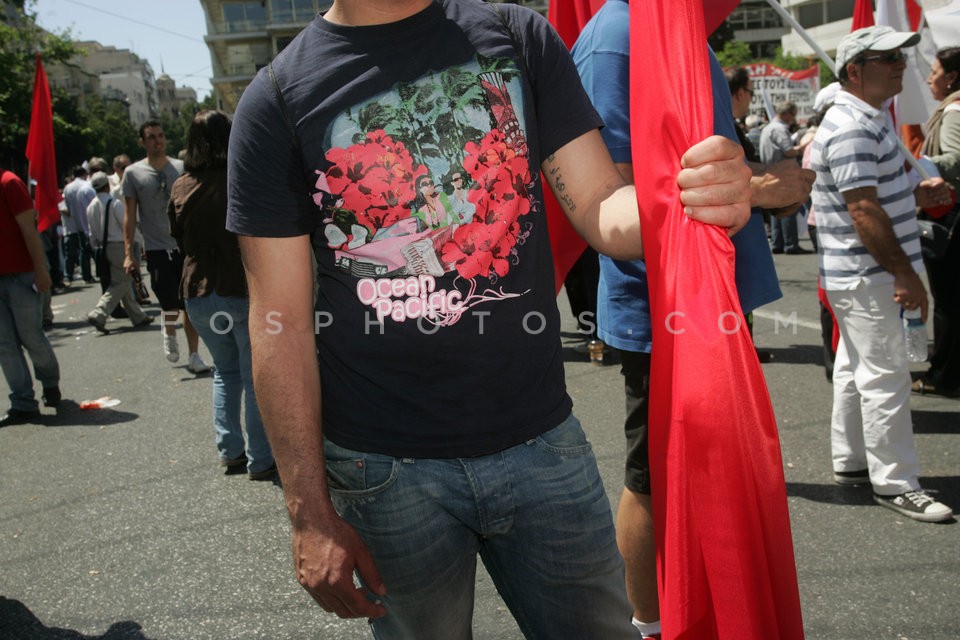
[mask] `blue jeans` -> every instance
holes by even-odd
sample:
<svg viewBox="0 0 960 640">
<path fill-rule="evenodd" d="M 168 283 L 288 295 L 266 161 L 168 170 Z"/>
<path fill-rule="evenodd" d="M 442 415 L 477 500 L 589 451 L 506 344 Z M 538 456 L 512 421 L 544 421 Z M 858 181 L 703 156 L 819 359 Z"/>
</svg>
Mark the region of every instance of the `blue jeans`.
<svg viewBox="0 0 960 640">
<path fill-rule="evenodd" d="M 91 266 L 93 258 L 93 252 L 86 234 L 82 232 L 68 234 L 64 237 L 65 267 L 66 272 L 64 277 L 68 280 L 73 280 L 75 267 L 78 263 L 81 268 L 81 274 L 84 281 L 91 281 L 93 277 L 92 275 Z"/>
<path fill-rule="evenodd" d="M 799 248 L 798 239 L 798 229 L 797 218 L 798 214 L 794 214 L 783 218 L 771 217 L 771 234 L 770 243 L 772 251 L 794 251 Z"/>
<path fill-rule="evenodd" d="M 51 345 L 42 328 L 42 296 L 33 289 L 34 272 L 0 275 L 0 366 L 10 388 L 10 400 L 12 408 L 24 411 L 34 411 L 38 409 L 33 382 L 23 351 L 27 351 L 33 363 L 35 375 L 45 389 L 59 385 L 60 376 L 59 365 Z"/>
<path fill-rule="evenodd" d="M 638 639 L 640 635 L 631 624 L 632 608 L 625 595 L 623 560 L 616 546 L 612 514 L 591 448 L 576 418 L 571 416 L 559 426 L 534 439 L 495 454 L 463 459 L 414 459 L 359 452 L 325 441 L 325 456 L 331 497 L 340 515 L 354 527 L 369 548 L 388 591 L 383 600 L 389 614 L 371 622 L 374 637 L 383 640 L 418 638 L 470 639 L 473 608 L 477 553 L 526 638 L 596 640 Z"/>
<path fill-rule="evenodd" d="M 245 452 L 248 459 L 247 468 L 249 472 L 263 471 L 273 466 L 274 462 L 254 393 L 248 325 L 249 304 L 247 298 L 223 297 L 214 293 L 208 296 L 185 299 L 186 312 L 200 337 L 212 355 L 215 366 L 213 378 L 213 411 L 216 443 L 221 460 L 235 459 Z M 246 446 L 241 428 L 241 400 L 243 403 Z"/>
</svg>

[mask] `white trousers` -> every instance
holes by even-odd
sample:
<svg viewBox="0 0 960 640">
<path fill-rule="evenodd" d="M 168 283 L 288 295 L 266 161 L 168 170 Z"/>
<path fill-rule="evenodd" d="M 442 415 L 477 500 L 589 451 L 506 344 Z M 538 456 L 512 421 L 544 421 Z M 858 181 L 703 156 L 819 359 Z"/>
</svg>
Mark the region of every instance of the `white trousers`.
<svg viewBox="0 0 960 640">
<path fill-rule="evenodd" d="M 832 455 L 834 471 L 854 471 L 867 468 L 875 494 L 894 495 L 919 488 L 919 463 L 915 447 L 910 408 L 911 379 L 907 359 L 899 306 L 893 299 L 893 284 L 872 286 L 863 283 L 854 291 L 826 291 L 837 319 L 841 338 L 835 360 L 833 376 L 834 393 L 832 417 Z"/>
</svg>

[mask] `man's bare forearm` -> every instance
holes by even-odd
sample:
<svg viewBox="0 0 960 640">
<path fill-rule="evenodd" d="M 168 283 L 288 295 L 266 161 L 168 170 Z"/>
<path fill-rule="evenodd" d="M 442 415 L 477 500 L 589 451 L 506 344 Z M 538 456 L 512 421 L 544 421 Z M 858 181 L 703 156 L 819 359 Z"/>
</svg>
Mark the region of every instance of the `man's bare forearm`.
<svg viewBox="0 0 960 640">
<path fill-rule="evenodd" d="M 878 203 L 867 200 L 862 200 L 849 207 L 854 226 L 864 246 L 882 268 L 894 275 L 902 275 L 913 271 L 910 260 L 902 248 L 889 218 Z"/>
<path fill-rule="evenodd" d="M 138 203 L 136 198 L 126 197 L 125 202 L 123 226 L 124 228 L 124 244 L 125 258 L 138 261 L 139 257 L 134 255 L 134 250 Z"/>
</svg>

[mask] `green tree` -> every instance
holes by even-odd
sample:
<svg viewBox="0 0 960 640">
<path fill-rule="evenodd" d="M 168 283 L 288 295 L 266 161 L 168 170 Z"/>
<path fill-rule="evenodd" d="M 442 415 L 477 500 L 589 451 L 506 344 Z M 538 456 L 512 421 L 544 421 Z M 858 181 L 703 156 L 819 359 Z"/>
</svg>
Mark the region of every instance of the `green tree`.
<svg viewBox="0 0 960 640">
<path fill-rule="evenodd" d="M 26 160 L 24 156 L 32 105 L 32 94 L 35 70 L 35 52 L 40 51 L 43 64 L 47 67 L 54 63 L 66 61 L 80 52 L 71 39 L 68 31 L 60 34 L 44 32 L 36 24 L 31 2 L 9 2 L 13 9 L 11 18 L 0 11 L 0 97 L 0 163 L 23 176 L 26 172 Z M 55 118 L 54 135 L 58 136 L 57 122 Z"/>
<path fill-rule="evenodd" d="M 747 43 L 735 40 L 730 40 L 725 43 L 720 51 L 716 52 L 717 58 L 723 68 L 743 66 L 753 62 L 751 51 Z"/>
</svg>

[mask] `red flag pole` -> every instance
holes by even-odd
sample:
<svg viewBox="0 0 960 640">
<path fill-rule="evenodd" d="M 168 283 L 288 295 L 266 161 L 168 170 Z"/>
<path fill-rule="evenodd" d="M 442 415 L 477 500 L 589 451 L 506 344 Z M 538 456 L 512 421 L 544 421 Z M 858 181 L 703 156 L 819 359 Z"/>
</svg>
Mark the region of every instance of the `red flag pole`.
<svg viewBox="0 0 960 640">
<path fill-rule="evenodd" d="M 36 65 L 31 118 L 25 155 L 29 161 L 28 173 L 36 182 L 35 205 L 39 215 L 37 228 L 42 231 L 57 223 L 60 218 L 58 204 L 62 198 L 59 187 L 54 145 L 52 107 L 48 80 L 38 51 L 36 55 Z"/>
</svg>

